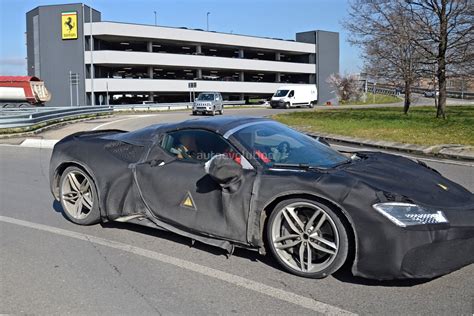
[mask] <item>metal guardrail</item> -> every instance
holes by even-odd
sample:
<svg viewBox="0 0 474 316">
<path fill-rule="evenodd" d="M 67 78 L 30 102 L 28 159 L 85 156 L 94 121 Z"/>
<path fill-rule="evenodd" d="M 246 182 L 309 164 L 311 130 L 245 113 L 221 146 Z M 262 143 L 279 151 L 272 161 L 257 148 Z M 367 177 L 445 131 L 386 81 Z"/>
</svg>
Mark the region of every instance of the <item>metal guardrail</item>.
<svg viewBox="0 0 474 316">
<path fill-rule="evenodd" d="M 100 107 L 85 106 L 87 107 L 41 108 L 27 109 L 23 108 L 17 109 L 4 109 L 0 111 L 0 128 L 14 128 L 31 126 L 52 121 L 60 121 L 85 115 L 93 114 L 112 113 L 113 108 L 105 106 Z"/>
<path fill-rule="evenodd" d="M 173 110 L 192 109 L 192 102 L 183 102 L 181 103 L 166 103 L 158 104 L 160 103 L 154 104 L 137 104 L 117 105 L 113 105 L 114 111 L 140 110 L 149 110 L 160 111 Z M 227 106 L 240 106 L 245 105 L 245 100 L 239 100 L 237 101 L 223 101 L 223 104 Z"/>
<path fill-rule="evenodd" d="M 111 106 L 92 106 L 70 107 L 39 107 L 17 108 L 4 108 L 0 109 L 0 129 L 9 128 L 16 128 L 27 127 L 42 123 L 54 121 L 62 121 L 68 119 L 72 119 L 83 115 L 100 114 L 111 114 L 115 111 L 144 111 L 148 110 L 161 111 L 186 109 L 190 109 L 192 105 L 189 101 L 182 103 L 148 104 L 109 105 Z M 242 106 L 246 101 L 240 100 L 238 101 L 224 101 L 225 106 Z"/>
<path fill-rule="evenodd" d="M 452 91 L 448 90 L 445 92 L 447 93 L 447 97 L 454 98 L 470 100 L 474 99 L 474 92 L 453 91 Z M 412 88 L 412 92 L 423 94 L 426 92 L 433 92 L 433 90 L 431 89 L 417 88 Z"/>
<path fill-rule="evenodd" d="M 397 95 L 397 92 L 403 93 L 403 89 L 397 89 L 392 86 L 384 84 L 377 84 L 375 87 L 375 92 L 380 94 Z M 474 99 L 474 92 L 447 90 L 447 97 L 454 98 L 470 100 Z M 412 87 L 411 90 L 414 93 L 424 94 L 426 92 L 433 92 L 433 89 L 422 88 L 416 87 Z M 367 85 L 367 92 L 374 92 L 374 86 L 372 82 Z M 364 85 L 361 85 L 362 89 L 364 89 Z"/>
</svg>

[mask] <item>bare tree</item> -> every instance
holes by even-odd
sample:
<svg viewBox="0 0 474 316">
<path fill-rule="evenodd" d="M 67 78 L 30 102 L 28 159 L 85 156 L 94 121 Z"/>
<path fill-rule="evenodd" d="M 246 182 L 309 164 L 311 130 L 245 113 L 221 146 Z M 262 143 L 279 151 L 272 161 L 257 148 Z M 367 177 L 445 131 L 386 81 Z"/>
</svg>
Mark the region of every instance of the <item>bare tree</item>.
<svg viewBox="0 0 474 316">
<path fill-rule="evenodd" d="M 438 80 L 439 90 L 437 109 L 437 117 L 446 117 L 446 84 L 449 71 L 455 76 L 472 76 L 472 63 L 474 63 L 474 5 L 472 0 L 405 0 L 409 7 L 412 18 L 412 22 L 415 26 L 417 30 L 417 35 L 414 39 L 414 44 L 417 49 L 424 57 L 427 63 L 436 62 L 436 76 Z"/>
<path fill-rule="evenodd" d="M 408 112 L 411 102 L 411 86 L 422 74 L 426 67 L 421 62 L 421 57 L 414 45 L 414 39 L 417 31 L 413 27 L 407 3 L 403 1 L 375 0 L 353 0 L 350 5 L 349 13 L 350 19 L 342 25 L 354 36 L 348 41 L 362 48 L 365 67 L 365 71 L 372 77 L 384 80 L 397 85 L 403 84 L 405 92 L 404 107 L 404 114 Z"/>
<path fill-rule="evenodd" d="M 358 77 L 354 75 L 344 75 L 342 76 L 338 74 L 332 74 L 328 77 L 327 81 L 334 89 L 339 101 L 346 102 L 348 101 L 359 100 L 362 94 L 360 82 Z"/>
</svg>

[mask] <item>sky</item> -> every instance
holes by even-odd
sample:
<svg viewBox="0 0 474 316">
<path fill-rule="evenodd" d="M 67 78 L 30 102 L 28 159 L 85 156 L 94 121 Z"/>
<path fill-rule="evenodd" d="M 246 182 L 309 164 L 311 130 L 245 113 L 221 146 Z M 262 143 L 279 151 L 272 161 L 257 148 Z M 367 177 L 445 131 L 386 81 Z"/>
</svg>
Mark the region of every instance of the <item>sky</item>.
<svg viewBox="0 0 474 316">
<path fill-rule="evenodd" d="M 155 20 L 154 11 L 157 11 L 157 24 L 163 26 L 197 28 L 206 29 L 206 13 L 210 11 L 209 22 L 209 29 L 214 31 L 256 36 L 273 37 L 287 39 L 294 39 L 297 32 L 319 29 L 340 32 L 340 73 L 352 73 L 359 72 L 362 66 L 359 49 L 350 45 L 346 40 L 349 35 L 340 24 L 347 16 L 348 0 L 173 0 L 91 0 L 82 2 L 102 12 L 102 20 L 153 25 Z M 0 75 L 26 75 L 26 43 L 25 37 L 26 25 L 26 12 L 40 5 L 44 5 L 68 3 L 77 3 L 81 0 L 70 1 L 66 0 L 0 0 Z"/>
</svg>

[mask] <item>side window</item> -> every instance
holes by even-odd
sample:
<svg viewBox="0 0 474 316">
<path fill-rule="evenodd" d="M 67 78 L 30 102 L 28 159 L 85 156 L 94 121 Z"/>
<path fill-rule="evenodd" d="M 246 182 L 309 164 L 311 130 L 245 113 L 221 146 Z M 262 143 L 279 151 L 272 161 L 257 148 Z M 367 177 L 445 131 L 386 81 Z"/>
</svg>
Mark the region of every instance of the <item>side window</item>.
<svg viewBox="0 0 474 316">
<path fill-rule="evenodd" d="M 199 161 L 203 162 L 207 161 L 215 155 L 219 154 L 236 155 L 235 151 L 227 142 L 227 141 L 217 134 L 203 130 L 182 130 L 180 131 L 170 132 L 164 137 L 161 143 L 161 147 L 166 151 L 178 159 L 184 160 Z"/>
<path fill-rule="evenodd" d="M 294 90 L 291 90 L 288 96 L 289 97 L 294 97 Z"/>
<path fill-rule="evenodd" d="M 218 102 L 220 99 L 220 95 L 218 94 L 216 94 L 216 97 L 215 97 Z"/>
</svg>

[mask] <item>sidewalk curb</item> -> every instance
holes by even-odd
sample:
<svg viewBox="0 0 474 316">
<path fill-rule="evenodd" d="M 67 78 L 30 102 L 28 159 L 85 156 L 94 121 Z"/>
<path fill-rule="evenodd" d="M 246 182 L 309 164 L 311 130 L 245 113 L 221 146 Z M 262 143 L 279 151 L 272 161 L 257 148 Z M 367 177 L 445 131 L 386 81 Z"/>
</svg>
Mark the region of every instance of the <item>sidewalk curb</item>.
<svg viewBox="0 0 474 316">
<path fill-rule="evenodd" d="M 412 144 L 366 139 L 332 134 L 324 133 L 319 133 L 300 128 L 298 130 L 307 134 L 313 137 L 321 137 L 328 141 L 343 144 L 348 144 L 375 148 L 392 150 L 401 152 L 434 157 L 468 161 L 474 161 L 474 146 L 469 146 L 454 144 L 449 144 L 425 146 Z"/>
</svg>

